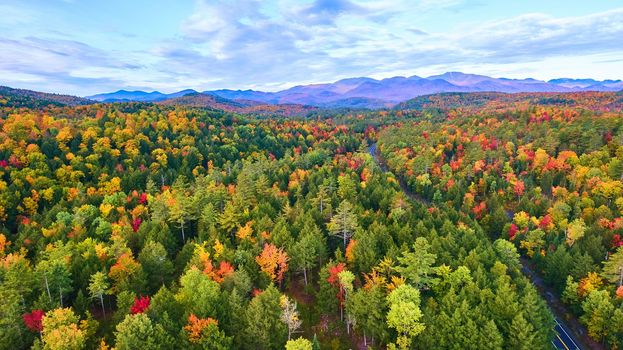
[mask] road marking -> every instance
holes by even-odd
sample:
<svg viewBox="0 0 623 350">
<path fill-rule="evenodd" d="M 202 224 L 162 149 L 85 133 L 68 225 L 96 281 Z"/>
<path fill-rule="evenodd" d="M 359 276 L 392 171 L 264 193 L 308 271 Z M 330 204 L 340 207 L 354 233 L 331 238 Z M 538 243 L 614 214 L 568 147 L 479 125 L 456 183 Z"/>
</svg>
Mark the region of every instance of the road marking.
<svg viewBox="0 0 623 350">
<path fill-rule="evenodd" d="M 573 345 L 575 350 L 576 349 L 580 349 L 574 341 L 572 337 L 568 334 L 564 328 L 555 317 L 555 321 L 559 327 L 564 333 L 571 342 Z"/>
<path fill-rule="evenodd" d="M 559 334 L 556 334 L 557 338 L 559 339 L 561 343 L 564 347 L 566 350 L 570 350 L 569 348 L 562 339 Z"/>
</svg>

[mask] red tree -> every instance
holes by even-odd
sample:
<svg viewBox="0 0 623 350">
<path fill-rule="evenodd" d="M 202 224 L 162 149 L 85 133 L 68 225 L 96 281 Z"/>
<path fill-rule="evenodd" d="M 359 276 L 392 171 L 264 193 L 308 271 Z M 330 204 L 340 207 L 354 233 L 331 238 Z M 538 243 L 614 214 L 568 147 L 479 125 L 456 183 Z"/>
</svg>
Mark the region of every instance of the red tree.
<svg viewBox="0 0 623 350">
<path fill-rule="evenodd" d="M 25 324 L 28 329 L 34 332 L 41 332 L 43 327 L 42 324 L 42 319 L 45 314 L 43 310 L 38 309 L 31 312 L 32 313 L 27 313 L 22 316 L 23 320 Z"/>
<path fill-rule="evenodd" d="M 130 310 L 131 314 L 137 314 L 145 312 L 149 307 L 150 303 L 150 297 L 148 296 L 142 296 L 139 298 L 135 298 L 134 303 L 132 306 Z"/>
</svg>

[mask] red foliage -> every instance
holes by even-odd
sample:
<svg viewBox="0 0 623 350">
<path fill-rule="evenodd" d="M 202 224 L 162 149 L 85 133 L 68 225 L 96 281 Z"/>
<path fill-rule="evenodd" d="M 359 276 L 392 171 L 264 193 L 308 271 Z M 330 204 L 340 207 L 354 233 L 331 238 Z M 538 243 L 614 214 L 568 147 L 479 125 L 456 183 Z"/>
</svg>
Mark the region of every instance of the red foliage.
<svg viewBox="0 0 623 350">
<path fill-rule="evenodd" d="M 8 162 L 5 160 L 0 160 L 0 167 L 4 168 L 8 167 Z"/>
<path fill-rule="evenodd" d="M 142 296 L 139 298 L 135 297 L 134 303 L 131 308 L 130 310 L 131 314 L 136 314 L 143 313 L 149 308 L 150 302 L 150 297 L 148 296 Z"/>
<path fill-rule="evenodd" d="M 138 218 L 135 218 L 132 222 L 132 228 L 134 232 L 137 232 L 142 222 L 142 219 Z"/>
<path fill-rule="evenodd" d="M 22 318 L 26 327 L 30 330 L 34 332 L 41 332 L 43 328 L 42 323 L 42 319 L 45 314 L 43 310 L 38 309 L 34 310 L 30 313 L 23 314 Z"/>
<path fill-rule="evenodd" d="M 519 230 L 517 226 L 513 223 L 510 225 L 509 232 L 509 237 L 512 241 Z"/>
<path fill-rule="evenodd" d="M 548 214 L 544 216 L 543 216 L 539 223 L 538 227 L 544 230 L 548 229 L 549 227 L 552 223 L 552 219 L 550 215 Z"/>
<path fill-rule="evenodd" d="M 616 234 L 613 236 L 612 243 L 612 248 L 616 249 L 617 248 L 623 246 L 623 241 L 620 234 Z"/>
<path fill-rule="evenodd" d="M 613 140 L 611 139 L 613 138 L 612 133 L 611 131 L 607 131 L 603 136 L 604 143 L 608 143 Z"/>
<path fill-rule="evenodd" d="M 9 165 L 10 165 L 17 168 L 21 168 L 22 166 L 22 164 L 15 155 L 11 155 L 9 158 Z"/>
<path fill-rule="evenodd" d="M 140 197 L 139 198 L 139 203 L 142 204 L 146 204 L 148 200 L 147 198 L 147 194 L 145 193 L 141 193 Z"/>
<path fill-rule="evenodd" d="M 481 202 L 472 208 L 472 211 L 477 219 L 481 219 L 484 212 L 486 212 L 487 206 L 486 208 L 486 203 L 483 201 Z"/>
<path fill-rule="evenodd" d="M 344 301 L 344 292 L 343 288 L 340 287 L 339 273 L 343 271 L 345 267 L 344 263 L 340 263 L 336 265 L 329 268 L 329 276 L 327 280 L 330 284 L 338 289 L 337 297 L 341 305 Z"/>
</svg>

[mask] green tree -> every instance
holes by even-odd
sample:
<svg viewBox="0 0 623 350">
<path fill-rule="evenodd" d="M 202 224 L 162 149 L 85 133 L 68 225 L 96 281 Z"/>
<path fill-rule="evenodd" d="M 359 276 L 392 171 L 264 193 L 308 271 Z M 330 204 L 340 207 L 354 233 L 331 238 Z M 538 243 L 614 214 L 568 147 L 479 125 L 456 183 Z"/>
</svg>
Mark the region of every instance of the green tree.
<svg viewBox="0 0 623 350">
<path fill-rule="evenodd" d="M 144 313 L 140 313 L 135 315 L 127 315 L 123 321 L 117 325 L 115 334 L 116 340 L 115 344 L 117 350 L 128 350 L 141 349 L 154 350 L 158 349 L 158 344 L 155 331 L 154 326 L 148 316 Z"/>
<path fill-rule="evenodd" d="M 355 328 L 363 333 L 364 341 L 364 346 L 368 347 L 368 337 L 371 337 L 373 343 L 377 340 L 383 342 L 387 337 L 388 330 L 385 321 L 385 316 L 387 309 L 387 299 L 383 291 L 381 286 L 374 285 L 367 288 L 361 288 L 353 293 L 346 303 L 347 313 L 353 316 L 356 321 Z"/>
<path fill-rule="evenodd" d="M 619 286 L 623 285 L 623 246 L 620 246 L 614 254 L 610 255 L 608 259 L 604 263 L 602 274 L 602 277 L 613 283 L 617 283 L 618 287 Z"/>
<path fill-rule="evenodd" d="M 66 295 L 73 290 L 72 285 L 71 274 L 65 261 L 60 258 L 55 258 L 53 257 L 39 262 L 36 267 L 36 271 L 42 280 L 50 303 L 54 300 L 58 300 L 58 305 L 63 306 L 63 300 Z"/>
<path fill-rule="evenodd" d="M 387 316 L 387 323 L 390 328 L 394 328 L 398 334 L 395 344 L 390 344 L 387 348 L 409 349 L 413 338 L 425 329 L 425 325 L 419 320 L 423 317 L 420 308 L 420 294 L 418 290 L 406 284 L 399 286 L 390 293 L 387 298 L 389 309 Z"/>
<path fill-rule="evenodd" d="M 340 204 L 335 215 L 331 219 L 327 226 L 332 235 L 342 238 L 344 248 L 346 248 L 346 244 L 355 231 L 358 226 L 357 222 L 357 218 L 353 210 L 352 206 L 347 200 L 343 200 Z"/>
<path fill-rule="evenodd" d="M 184 308 L 187 315 L 191 313 L 200 318 L 207 318 L 209 317 L 216 318 L 219 305 L 220 289 L 219 285 L 202 272 L 195 268 L 190 268 L 180 279 L 181 286 L 176 296 L 176 298 Z"/>
<path fill-rule="evenodd" d="M 304 338 L 300 337 L 295 340 L 290 340 L 286 343 L 285 348 L 287 350 L 312 350 L 312 342 Z"/>
<path fill-rule="evenodd" d="M 304 277 L 305 285 L 308 285 L 308 270 L 312 269 L 317 266 L 319 258 L 322 255 L 325 248 L 322 234 L 317 226 L 314 225 L 313 229 L 309 230 L 305 229 L 302 233 L 298 240 L 295 241 L 288 253 L 291 258 L 291 265 L 295 270 L 302 271 Z"/>
<path fill-rule="evenodd" d="M 163 245 L 157 242 L 149 241 L 143 248 L 139 254 L 138 259 L 142 266 L 147 278 L 147 287 L 149 292 L 152 293 L 158 290 L 161 286 L 166 284 L 171 281 L 174 270 L 173 264 L 167 255 L 167 253 Z"/>
<path fill-rule="evenodd" d="M 246 335 L 246 343 L 249 348 L 260 349 L 274 349 L 283 347 L 287 338 L 287 331 L 286 326 L 281 320 L 281 315 L 282 311 L 280 303 L 280 294 L 272 283 L 268 288 L 252 299 L 246 311 L 246 323 L 247 327 L 244 331 Z"/>
<path fill-rule="evenodd" d="M 95 299 L 99 299 L 101 304 L 103 314 L 105 317 L 104 295 L 109 293 L 110 285 L 108 281 L 107 275 L 102 272 L 97 272 L 91 276 L 89 285 L 88 289 L 91 297 Z"/>
<path fill-rule="evenodd" d="M 497 239 L 494 243 L 494 248 L 496 253 L 501 261 L 511 268 L 516 269 L 520 267 L 520 262 L 519 260 L 520 256 L 514 244 L 504 239 Z"/>
<path fill-rule="evenodd" d="M 434 279 L 430 276 L 434 270 L 433 265 L 436 260 L 436 255 L 429 252 L 431 247 L 426 238 L 422 237 L 418 237 L 413 245 L 413 251 L 404 252 L 402 256 L 397 258 L 400 265 L 394 269 L 399 273 L 417 288 L 420 289 L 430 284 Z"/>
<path fill-rule="evenodd" d="M 185 226 L 187 222 L 193 218 L 195 209 L 192 205 L 192 201 L 189 197 L 189 189 L 187 184 L 185 178 L 181 176 L 176 179 L 172 186 L 173 205 L 169 207 L 170 220 L 178 224 L 181 230 L 182 240 L 185 243 Z"/>
<path fill-rule="evenodd" d="M 610 300 L 610 297 L 608 291 L 602 290 L 593 290 L 587 297 L 582 304 L 582 308 L 584 313 L 581 317 L 582 322 L 587 325 L 589 335 L 594 339 L 601 341 L 608 335 L 610 319 L 615 309 Z"/>
<path fill-rule="evenodd" d="M 520 311 L 513 319 L 511 326 L 511 331 L 509 335 L 509 342 L 508 340 L 509 349 L 522 350 L 527 350 L 534 349 L 535 345 L 533 342 L 535 338 L 535 334 L 534 329 L 531 324 L 527 322 L 522 313 Z"/>
</svg>

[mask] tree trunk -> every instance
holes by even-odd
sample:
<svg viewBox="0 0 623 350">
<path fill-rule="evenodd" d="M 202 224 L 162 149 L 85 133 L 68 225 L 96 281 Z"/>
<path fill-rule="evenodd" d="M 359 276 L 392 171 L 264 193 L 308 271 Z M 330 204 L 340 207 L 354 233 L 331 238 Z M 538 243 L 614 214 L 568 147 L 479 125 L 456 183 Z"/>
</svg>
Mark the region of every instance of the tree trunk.
<svg viewBox="0 0 623 350">
<path fill-rule="evenodd" d="M 59 287 L 59 295 L 61 308 L 65 307 L 63 305 L 63 299 L 62 290 L 60 286 Z"/>
<path fill-rule="evenodd" d="M 45 283 L 46 288 L 50 303 L 52 300 L 50 290 L 47 277 L 47 274 L 44 273 L 44 277 Z"/>
<path fill-rule="evenodd" d="M 184 225 L 184 224 L 183 220 L 181 223 L 181 233 L 183 241 L 184 243 L 185 241 Z"/>
<path fill-rule="evenodd" d="M 106 316 L 105 312 L 104 301 L 103 296 L 103 292 L 101 295 L 100 293 L 100 298 L 103 314 L 104 318 Z"/>
<path fill-rule="evenodd" d="M 306 269 L 307 268 L 303 268 L 303 271 L 305 284 L 307 287 L 308 283 Z"/>
</svg>

